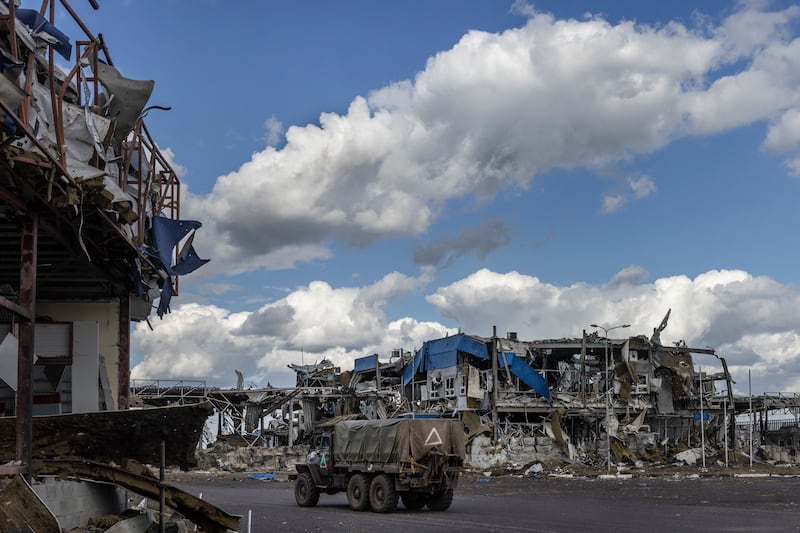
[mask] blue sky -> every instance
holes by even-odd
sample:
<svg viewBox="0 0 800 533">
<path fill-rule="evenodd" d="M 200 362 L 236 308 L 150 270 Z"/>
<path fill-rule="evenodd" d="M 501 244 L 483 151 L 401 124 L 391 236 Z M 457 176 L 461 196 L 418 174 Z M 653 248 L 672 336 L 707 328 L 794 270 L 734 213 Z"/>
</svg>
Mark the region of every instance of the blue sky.
<svg viewBox="0 0 800 533">
<path fill-rule="evenodd" d="M 150 103 L 172 107 L 172 111 L 153 111 L 145 118 L 161 149 L 169 152 L 185 186 L 182 216 L 204 222 L 194 246 L 210 264 L 183 279 L 170 315 L 133 328 L 134 377 L 200 379 L 225 387 L 234 384 L 236 367 L 251 385 L 290 385 L 294 377 L 285 365 L 329 358 L 346 369 L 360 355 L 418 348 L 422 341 L 459 330 L 479 335 L 516 330 L 523 339 L 577 337 L 590 324 L 632 324 L 631 334 L 649 334 L 670 307 L 673 313 L 662 340 L 714 347 L 729 360 L 739 392 L 746 392 L 747 370 L 752 370 L 754 391 L 800 391 L 800 326 L 796 228 L 800 227 L 800 8 L 789 2 L 541 2 L 465 1 L 343 2 L 102 1 L 99 12 L 78 0 L 73 5 L 93 32 L 102 32 L 115 65 L 128 77 L 157 81 Z"/>
</svg>

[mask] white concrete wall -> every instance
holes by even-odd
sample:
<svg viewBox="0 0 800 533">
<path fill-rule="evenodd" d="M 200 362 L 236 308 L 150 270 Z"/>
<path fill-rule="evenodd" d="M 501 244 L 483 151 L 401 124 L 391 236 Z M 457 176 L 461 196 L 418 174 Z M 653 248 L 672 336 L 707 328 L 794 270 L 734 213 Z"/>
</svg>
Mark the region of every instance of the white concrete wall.
<svg viewBox="0 0 800 533">
<path fill-rule="evenodd" d="M 104 357 L 114 405 L 108 408 L 117 409 L 119 365 L 119 299 L 105 301 L 85 302 L 37 302 L 37 315 L 50 317 L 54 321 L 67 321 L 71 322 L 88 321 L 96 321 L 98 329 L 98 351 Z M 73 380 L 76 375 L 73 371 Z"/>
<path fill-rule="evenodd" d="M 72 412 L 77 413 L 99 411 L 99 329 L 97 321 L 75 321 L 73 325 L 72 380 Z"/>
</svg>

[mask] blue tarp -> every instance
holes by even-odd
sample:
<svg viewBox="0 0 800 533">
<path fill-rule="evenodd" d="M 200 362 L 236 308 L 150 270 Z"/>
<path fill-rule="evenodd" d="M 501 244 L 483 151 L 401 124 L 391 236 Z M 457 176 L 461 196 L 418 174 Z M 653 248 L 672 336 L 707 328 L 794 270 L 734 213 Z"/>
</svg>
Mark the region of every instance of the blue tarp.
<svg viewBox="0 0 800 533">
<path fill-rule="evenodd" d="M 503 368 L 508 364 L 508 369 L 524 383 L 530 387 L 543 397 L 549 400 L 550 394 L 546 379 L 533 368 L 522 358 L 517 356 L 511 352 L 504 352 L 499 355 L 499 367 Z"/>
<path fill-rule="evenodd" d="M 378 362 L 378 357 L 377 353 L 372 355 L 363 357 L 355 359 L 354 364 L 354 371 L 358 372 L 366 370 L 375 370 L 377 366 Z"/>
<path fill-rule="evenodd" d="M 25 24 L 30 30 L 32 36 L 41 38 L 47 42 L 53 49 L 63 57 L 69 61 L 72 47 L 68 37 L 54 26 L 36 10 L 28 9 L 15 9 L 16 18 Z"/>
<path fill-rule="evenodd" d="M 155 216 L 152 220 L 152 234 L 154 247 L 162 264 L 170 275 L 185 275 L 195 270 L 209 261 L 199 258 L 190 243 L 186 252 L 181 254 L 181 258 L 176 265 L 172 265 L 172 255 L 175 247 L 189 232 L 197 230 L 203 225 L 198 221 L 169 219 L 165 217 Z"/>
<path fill-rule="evenodd" d="M 485 343 L 465 334 L 461 333 L 456 335 L 438 339 L 426 341 L 417 353 L 411 363 L 404 368 L 402 376 L 404 386 L 410 382 L 413 375 L 420 371 L 427 371 L 455 366 L 458 364 L 458 352 L 462 352 L 479 358 L 489 360 L 489 355 Z"/>
<path fill-rule="evenodd" d="M 471 355 L 484 360 L 490 360 L 490 354 L 486 343 L 473 337 L 461 333 L 453 336 L 427 341 L 423 345 L 409 364 L 403 369 L 402 380 L 404 386 L 411 382 L 412 378 L 417 372 L 457 366 L 459 352 Z M 504 368 L 507 362 L 509 371 L 544 398 L 550 399 L 549 389 L 546 379 L 527 363 L 524 358 L 518 356 L 512 352 L 504 352 L 499 355 L 499 367 Z"/>
</svg>

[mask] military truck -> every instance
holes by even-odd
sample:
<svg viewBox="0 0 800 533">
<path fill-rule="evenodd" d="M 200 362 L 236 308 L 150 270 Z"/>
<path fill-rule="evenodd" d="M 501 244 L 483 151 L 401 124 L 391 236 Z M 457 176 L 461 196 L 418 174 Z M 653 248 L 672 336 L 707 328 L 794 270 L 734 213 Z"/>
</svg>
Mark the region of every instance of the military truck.
<svg viewBox="0 0 800 533">
<path fill-rule="evenodd" d="M 310 452 L 305 462 L 296 464 L 295 485 L 295 500 L 300 507 L 311 507 L 317 505 L 321 493 L 331 494 L 346 491 L 349 507 L 356 511 L 371 510 L 385 514 L 395 511 L 400 499 L 406 509 L 417 510 L 426 506 L 432 511 L 446 511 L 452 503 L 454 490 L 462 471 L 465 455 L 464 430 L 461 421 L 445 419 L 399 419 L 341 421 L 326 429 L 318 430 L 312 435 Z"/>
</svg>

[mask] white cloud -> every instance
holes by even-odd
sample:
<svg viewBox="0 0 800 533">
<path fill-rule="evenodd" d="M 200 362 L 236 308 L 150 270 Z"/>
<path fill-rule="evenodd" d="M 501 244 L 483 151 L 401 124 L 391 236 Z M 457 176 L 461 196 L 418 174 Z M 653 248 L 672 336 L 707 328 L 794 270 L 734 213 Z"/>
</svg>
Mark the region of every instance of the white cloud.
<svg viewBox="0 0 800 533">
<path fill-rule="evenodd" d="M 800 41 L 788 33 L 800 9 L 766 12 L 751 4 L 742 6 L 718 27 L 688 27 L 672 21 L 656 28 L 627 21 L 613 24 L 591 15 L 584 20 L 558 20 L 518 2 L 514 10 L 532 14 L 525 26 L 497 33 L 470 31 L 451 49 L 432 56 L 414 79 L 395 83 L 352 101 L 346 114 L 322 113 L 318 125 L 288 127 L 283 148 L 268 147 L 234 172 L 220 177 L 210 195 L 185 201 L 188 210 L 209 223 L 198 236 L 198 249 L 214 248 L 216 261 L 239 269 L 272 268 L 329 257 L 328 240 L 334 239 L 362 246 L 385 236 L 422 234 L 451 200 L 461 198 L 491 199 L 500 189 L 527 186 L 532 178 L 551 169 L 603 165 L 659 149 L 682 136 L 711 134 L 759 121 L 769 121 L 800 106 Z M 630 183 L 634 199 L 650 195 L 655 188 L 651 179 Z M 604 201 L 604 212 L 614 211 L 630 197 L 610 193 Z"/>
<path fill-rule="evenodd" d="M 800 293 L 793 287 L 737 270 L 708 271 L 692 278 L 677 275 L 646 282 L 647 273 L 635 264 L 619 272 L 606 285 L 575 284 L 561 287 L 518 272 L 498 273 L 485 269 L 436 290 L 426 298 L 449 322 L 468 334 L 490 336 L 495 324 L 500 334 L 515 330 L 523 340 L 548 338 L 577 337 L 593 323 L 604 325 L 632 324 L 622 335 L 650 335 L 669 308 L 673 312 L 660 340 L 667 345 L 683 339 L 692 347 L 712 346 L 727 359 L 739 393 L 745 393 L 748 368 L 754 373 L 754 392 L 796 390 L 800 374 L 800 319 L 795 311 L 800 305 Z M 133 369 L 132 378 L 202 379 L 229 387 L 234 381 L 233 369 L 239 369 L 258 384 L 290 385 L 294 377 L 286 368 L 287 363 L 314 363 L 326 357 L 347 371 L 354 358 L 376 353 L 387 359 L 391 349 L 417 350 L 424 341 L 456 332 L 439 322 L 426 322 L 410 317 L 388 320 L 384 310 L 388 302 L 422 288 L 427 281 L 426 273 L 416 278 L 393 272 L 369 286 L 335 288 L 322 281 L 313 282 L 254 312 L 233 313 L 212 305 L 183 304 L 160 320 L 153 321 L 154 332 L 140 323 L 132 334 L 133 352 L 145 354 L 144 361 Z M 710 370 L 718 362 L 712 357 L 699 356 L 697 363 Z"/>
<path fill-rule="evenodd" d="M 643 271 L 634 265 L 619 273 L 605 286 L 578 284 L 562 287 L 541 282 L 538 278 L 514 272 L 502 274 L 483 269 L 428 296 L 429 302 L 464 331 L 489 335 L 494 324 L 502 331 L 515 331 L 524 339 L 578 337 L 591 323 L 613 325 L 628 323 L 632 325 L 625 333 L 650 335 L 668 309 L 672 309 L 669 325 L 660 337 L 665 345 L 683 339 L 692 347 L 714 346 L 720 355 L 727 357 L 739 391 L 750 367 L 759 369 L 758 386 L 785 392 L 800 372 L 800 320 L 794 311 L 800 304 L 800 294 L 793 287 L 782 285 L 766 277 L 754 277 L 742 271 L 710 271 L 694 277 L 673 276 L 642 284 Z M 717 362 L 712 358 L 697 361 L 709 368 Z"/>
<path fill-rule="evenodd" d="M 628 184 L 635 198 L 640 199 L 648 197 L 656 191 L 655 183 L 647 176 L 642 176 L 638 178 L 629 178 Z"/>
<path fill-rule="evenodd" d="M 625 202 L 625 197 L 619 194 L 615 195 L 604 195 L 602 201 L 602 206 L 601 213 L 608 214 L 616 212 Z"/>
<path fill-rule="evenodd" d="M 144 360 L 132 370 L 132 378 L 167 379 L 202 379 L 214 384 L 226 384 L 234 374 L 233 369 L 240 369 L 249 380 L 263 386 L 268 380 L 274 385 L 292 385 L 293 375 L 285 366 L 291 363 L 313 363 L 327 357 L 346 369 L 352 367 L 353 358 L 376 353 L 386 356 L 395 348 L 414 350 L 425 340 L 455 332 L 436 322 L 422 322 L 410 317 L 389 321 L 382 310 L 386 304 L 422 287 L 430 278 L 430 270 L 424 270 L 417 279 L 397 273 L 391 273 L 369 286 L 335 288 L 320 280 L 296 289 L 281 299 L 261 307 L 258 311 L 234 313 L 212 305 L 183 304 L 160 320 L 153 321 L 153 332 L 140 323 L 132 334 L 133 351 L 145 354 Z"/>
<path fill-rule="evenodd" d="M 781 152 L 800 149 L 800 109 L 791 109 L 782 115 L 779 120 L 770 126 L 767 136 L 764 142 L 764 148 L 771 150 Z"/>
<path fill-rule="evenodd" d="M 187 175 L 187 171 L 186 167 L 178 163 L 175 159 L 175 155 L 173 150 L 169 147 L 165 148 L 159 150 L 164 157 L 164 158 L 175 173 L 178 178 L 182 178 Z"/>
<path fill-rule="evenodd" d="M 154 320 L 152 332 L 145 323 L 138 323 L 131 335 L 132 348 L 135 353 L 145 353 L 144 360 L 131 369 L 131 377 L 135 379 L 200 379 L 218 383 L 233 375 L 237 360 L 260 350 L 258 345 L 230 333 L 242 325 L 248 313 L 230 313 L 226 310 L 215 306 L 190 303 L 179 306 L 161 320 Z"/>
<path fill-rule="evenodd" d="M 273 146 L 277 145 L 281 140 L 284 130 L 282 122 L 280 121 L 273 115 L 265 123 L 266 134 L 265 139 L 268 145 Z"/>
</svg>

